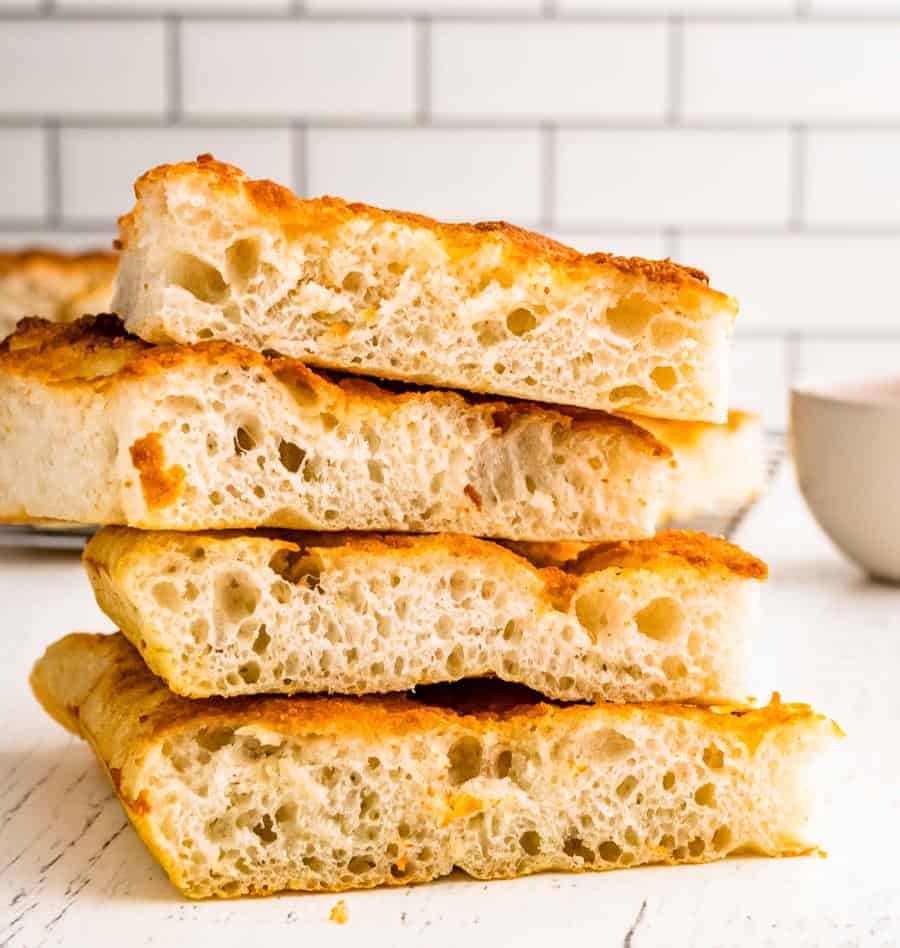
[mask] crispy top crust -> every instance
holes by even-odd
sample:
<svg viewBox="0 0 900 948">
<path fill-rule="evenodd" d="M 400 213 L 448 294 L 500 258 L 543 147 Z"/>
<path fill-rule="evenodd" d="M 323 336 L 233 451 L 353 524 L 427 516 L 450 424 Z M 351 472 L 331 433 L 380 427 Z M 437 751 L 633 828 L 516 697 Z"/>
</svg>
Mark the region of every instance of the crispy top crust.
<svg viewBox="0 0 900 948">
<path fill-rule="evenodd" d="M 287 236 L 303 233 L 328 233 L 351 218 L 364 218 L 377 222 L 397 223 L 430 230 L 450 248 L 459 253 L 476 250 L 488 240 L 501 244 L 508 258 L 522 262 L 532 261 L 546 263 L 574 278 L 584 278 L 601 271 L 613 271 L 622 276 L 691 289 L 715 300 L 718 305 L 736 314 L 738 305 L 731 298 L 710 288 L 707 275 L 700 270 L 676 264 L 667 259 L 654 261 L 602 253 L 584 254 L 551 239 L 501 221 L 469 224 L 443 223 L 419 214 L 383 209 L 328 196 L 302 201 L 289 190 L 270 181 L 249 179 L 241 169 L 215 160 L 212 155 L 205 154 L 190 162 L 158 166 L 145 173 L 134 185 L 138 202 L 134 210 L 120 219 L 121 244 L 127 249 L 137 226 L 142 202 L 153 189 L 192 180 L 210 192 L 232 200 L 241 200 L 263 223 L 280 227 Z"/>
<path fill-rule="evenodd" d="M 594 431 L 616 433 L 631 440 L 635 448 L 660 459 L 670 459 L 673 452 L 644 429 L 626 419 L 603 412 L 515 400 L 504 401 L 469 394 L 408 386 L 383 386 L 351 376 L 314 372 L 297 359 L 267 356 L 227 342 L 213 341 L 187 345 L 152 346 L 127 333 L 118 317 L 110 314 L 84 317 L 72 323 L 60 324 L 37 318 L 21 319 L 15 332 L 0 344 L 0 371 L 48 385 L 87 387 L 104 393 L 124 382 L 194 366 L 221 368 L 229 364 L 247 372 L 256 369 L 268 370 L 277 380 L 288 387 L 300 403 L 320 405 L 339 410 L 355 401 L 388 414 L 413 398 L 457 406 L 466 402 L 489 416 L 495 428 L 504 431 L 520 417 L 527 416 Z"/>
<path fill-rule="evenodd" d="M 593 545 L 582 553 L 574 563 L 567 564 L 573 573 L 582 574 L 608 568 L 649 569 L 660 571 L 687 566 L 699 571 L 726 571 L 743 578 L 762 580 L 768 577 L 768 569 L 765 563 L 723 538 L 713 537 L 701 532 L 677 530 L 667 530 L 645 539 Z"/>
<path fill-rule="evenodd" d="M 44 271 L 50 274 L 75 271 L 96 271 L 97 274 L 112 277 L 116 271 L 118 260 L 118 254 L 112 251 L 93 250 L 81 252 L 69 253 L 49 248 L 35 247 L 14 251 L 0 251 L 0 278 L 16 272 Z"/>
<path fill-rule="evenodd" d="M 243 545 L 260 543 L 281 548 L 304 555 L 312 553 L 337 551 L 382 556 L 389 554 L 397 556 L 437 553 L 458 557 L 494 558 L 523 564 L 533 569 L 530 563 L 499 544 L 467 535 L 450 533 L 416 534 L 338 531 L 332 532 L 281 530 L 269 528 L 247 531 L 238 530 L 181 532 L 177 531 L 145 531 L 127 527 L 112 526 L 103 528 L 87 543 L 83 558 L 99 562 L 107 561 L 126 552 L 138 551 L 143 555 L 158 556 L 169 550 L 210 549 L 221 548 L 233 542 Z"/>
<path fill-rule="evenodd" d="M 605 569 L 666 571 L 684 569 L 754 580 L 766 579 L 766 565 L 729 542 L 700 533 L 669 531 L 646 540 L 616 543 L 588 549 L 582 556 L 561 568 L 550 566 L 540 568 L 521 555 L 499 544 L 459 534 L 420 535 L 364 533 L 331 533 L 265 530 L 252 532 L 234 531 L 192 533 L 141 531 L 125 527 L 107 527 L 98 532 L 85 547 L 84 561 L 112 572 L 122 559 L 132 554 L 160 559 L 169 549 L 192 554 L 195 549 L 221 549 L 232 543 L 241 546 L 258 543 L 302 556 L 319 554 L 325 557 L 364 554 L 382 557 L 419 557 L 434 554 L 455 558 L 493 562 L 500 568 L 526 570 L 543 585 L 546 597 L 559 608 L 567 608 L 583 577 Z"/>
<path fill-rule="evenodd" d="M 112 635 L 72 634 L 50 646 L 31 672 L 33 692 L 51 716 L 78 734 L 82 707 L 93 694 L 101 701 L 103 734 L 86 734 L 96 745 L 108 744 L 122 725 L 128 725 L 136 745 L 144 747 L 169 735 L 211 727 L 258 728 L 290 737 L 347 738 L 379 741 L 387 736 L 414 737 L 463 724 L 467 730 L 552 730 L 560 734 L 584 724 L 611 726 L 632 721 L 650 723 L 655 719 L 677 718 L 743 741 L 752 750 L 770 732 L 790 726 L 841 734 L 837 726 L 802 703 L 782 703 L 776 694 L 768 706 L 755 709 L 734 707 L 701 708 L 673 703 L 559 705 L 536 699 L 517 688 L 512 702 L 503 683 L 486 682 L 476 700 L 472 699 L 470 687 L 464 687 L 459 701 L 454 696 L 459 690 L 450 686 L 426 693 L 429 705 L 405 696 L 370 696 L 355 698 L 320 696 L 187 699 L 172 694 L 148 669 L 128 641 L 119 633 Z"/>
</svg>

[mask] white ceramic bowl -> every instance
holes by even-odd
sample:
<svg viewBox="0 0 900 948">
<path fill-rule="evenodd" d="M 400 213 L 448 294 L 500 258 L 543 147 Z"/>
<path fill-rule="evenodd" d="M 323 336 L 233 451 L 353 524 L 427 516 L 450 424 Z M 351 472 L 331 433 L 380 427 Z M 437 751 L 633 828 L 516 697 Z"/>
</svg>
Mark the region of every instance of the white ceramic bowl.
<svg viewBox="0 0 900 948">
<path fill-rule="evenodd" d="M 814 517 L 839 549 L 875 578 L 900 583 L 900 380 L 822 387 L 811 385 L 796 386 L 791 393 L 791 424 L 794 456 L 800 489 Z"/>
</svg>

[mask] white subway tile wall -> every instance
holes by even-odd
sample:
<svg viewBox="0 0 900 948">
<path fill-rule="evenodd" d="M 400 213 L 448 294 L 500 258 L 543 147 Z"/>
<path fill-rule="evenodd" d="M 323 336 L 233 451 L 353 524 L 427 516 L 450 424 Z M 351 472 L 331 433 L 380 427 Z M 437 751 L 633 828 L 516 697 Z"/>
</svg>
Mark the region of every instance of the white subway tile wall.
<svg viewBox="0 0 900 948">
<path fill-rule="evenodd" d="M 0 247 L 37 243 L 72 248 L 109 244 L 117 216 L 131 207 L 133 180 L 151 165 L 209 152 L 308 195 L 328 193 L 453 219 L 502 218 L 540 230 L 581 250 L 671 257 L 707 270 L 713 284 L 742 300 L 734 353 L 733 402 L 762 411 L 774 428 L 785 424 L 785 382 L 801 370 L 851 361 L 860 372 L 892 369 L 900 352 L 900 322 L 892 278 L 900 248 L 900 0 L 0 0 Z"/>
<path fill-rule="evenodd" d="M 683 66 L 683 115 L 690 119 L 735 119 L 765 121 L 838 121 L 900 118 L 900 98 L 888 91 L 900 87 L 900 24 L 798 21 L 794 22 L 726 23 L 697 23 L 684 25 Z"/>
<path fill-rule="evenodd" d="M 291 130 L 284 128 L 219 128 L 213 126 L 202 128 L 65 128 L 60 131 L 61 181 L 61 207 L 63 218 L 73 222 L 108 222 L 129 208 L 134 199 L 135 169 L 184 160 L 205 151 L 224 156 L 254 176 L 268 177 L 289 184 L 293 183 L 293 151 Z"/>
<path fill-rule="evenodd" d="M 359 13 L 395 13 L 418 14 L 422 13 L 463 15 L 523 13 L 539 13 L 543 7 L 543 0 L 490 0 L 489 4 L 481 0 L 305 0 L 305 10 L 330 14 L 354 12 Z"/>
<path fill-rule="evenodd" d="M 829 13 L 847 16 L 856 16 L 868 14 L 900 14 L 900 0 L 809 0 L 809 8 L 811 12 L 820 13 Z"/>
<path fill-rule="evenodd" d="M 533 183 L 540 178 L 541 144 L 538 130 L 406 129 L 312 129 L 307 132 L 307 189 L 310 194 L 353 195 L 380 206 L 411 210 L 450 220 L 513 218 L 513 222 L 534 228 L 541 221 L 541 200 Z"/>
<path fill-rule="evenodd" d="M 897 368 L 900 363 L 900 340 L 887 338 L 862 340 L 845 339 L 837 340 L 805 340 L 796 347 L 794 378 L 798 384 L 811 386 L 847 383 L 867 378 L 877 380 L 897 378 Z"/>
<path fill-rule="evenodd" d="M 0 128 L 0 152 L 4 165 L 3 172 L 0 176 L 0 205 L 3 209 L 4 216 L 32 224 L 42 221 L 47 200 L 47 149 L 44 130 L 40 128 Z"/>
<path fill-rule="evenodd" d="M 656 22 L 630 24 L 543 22 L 514 23 L 500 20 L 491 22 L 437 22 L 431 29 L 431 107 L 435 117 L 460 118 L 547 120 L 614 118 L 662 119 L 666 104 L 666 25 Z"/>
<path fill-rule="evenodd" d="M 3 115 L 59 118 L 78 116 L 163 117 L 166 105 L 165 27 L 161 22 L 147 21 L 132 22 L 15 20 L 0 23 L 0 109 Z"/>
<path fill-rule="evenodd" d="M 197 12 L 210 13 L 226 11 L 256 14 L 277 12 L 289 13 L 293 6 L 293 0 L 53 0 L 57 10 L 68 12 L 136 12 L 140 13 L 155 12 Z"/>
<path fill-rule="evenodd" d="M 808 166 L 806 170 L 807 190 L 806 217 L 811 224 L 835 227 L 890 227 L 896 224 L 900 207 L 900 130 L 861 132 L 849 135 L 840 130 L 814 130 L 808 134 L 806 150 Z"/>
<path fill-rule="evenodd" d="M 181 23 L 181 57 L 184 109 L 188 116 L 229 116 L 240 120 L 343 117 L 370 118 L 411 118 L 415 104 L 415 33 L 412 21 L 356 23 L 348 22 L 288 22 L 277 20 L 266 23 L 202 21 Z"/>
<path fill-rule="evenodd" d="M 556 8 L 563 11 L 602 12 L 612 15 L 626 16 L 630 14 L 645 13 L 680 15 L 703 15 L 712 14 L 725 16 L 729 14 L 781 14 L 788 15 L 796 9 L 796 0 L 556 0 Z"/>
<path fill-rule="evenodd" d="M 737 322 L 738 335 L 774 334 L 779 332 L 870 333 L 896 330 L 900 314 L 896 291 L 898 261 L 900 257 L 900 236 L 867 236 L 850 239 L 840 235 L 792 235 L 706 236 L 685 236 L 680 240 L 679 258 L 699 262 L 713 277 L 713 284 L 739 298 L 743 311 Z"/>
<path fill-rule="evenodd" d="M 790 214 L 791 138 L 787 130 L 726 132 L 702 130 L 665 129 L 659 130 L 560 130 L 557 141 L 556 212 L 562 220 L 576 224 L 620 224 L 624 222 L 649 226 L 678 227 L 721 225 L 786 225 Z"/>
<path fill-rule="evenodd" d="M 731 356 L 730 401 L 732 406 L 760 414 L 770 429 L 783 430 L 786 424 L 787 412 L 786 387 L 790 378 L 788 355 L 794 346 L 777 338 L 765 339 L 737 338 L 733 344 Z"/>
</svg>

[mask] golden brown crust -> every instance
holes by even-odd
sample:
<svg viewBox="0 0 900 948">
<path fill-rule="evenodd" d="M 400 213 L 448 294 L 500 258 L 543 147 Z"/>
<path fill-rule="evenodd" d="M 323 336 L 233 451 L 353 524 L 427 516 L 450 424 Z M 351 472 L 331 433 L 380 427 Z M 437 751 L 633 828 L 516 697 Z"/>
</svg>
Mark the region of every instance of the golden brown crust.
<svg viewBox="0 0 900 948">
<path fill-rule="evenodd" d="M 545 597 L 555 608 L 566 609 L 585 577 L 604 569 L 668 571 L 675 569 L 717 574 L 742 579 L 761 580 L 767 577 L 767 565 L 728 541 L 689 531 L 668 531 L 650 539 L 589 547 L 581 556 L 561 565 L 538 566 L 509 546 L 460 534 L 438 534 L 330 533 L 272 530 L 252 531 L 204 531 L 188 534 L 171 531 L 140 531 L 125 527 L 105 527 L 87 544 L 83 558 L 95 568 L 112 570 L 119 559 L 133 553 L 160 558 L 170 549 L 189 554 L 199 549 L 207 550 L 233 542 L 272 544 L 300 557 L 366 554 L 377 556 L 420 558 L 432 554 L 491 562 L 502 568 L 527 571 L 542 584 Z"/>
<path fill-rule="evenodd" d="M 138 203 L 134 210 L 120 219 L 121 244 L 127 248 L 145 195 L 156 186 L 199 178 L 210 192 L 233 198 L 243 199 L 261 220 L 277 225 L 289 237 L 302 233 L 327 234 L 349 219 L 362 217 L 378 222 L 399 223 L 430 230 L 454 253 L 460 254 L 479 249 L 488 240 L 498 243 L 509 260 L 548 264 L 571 278 L 580 279 L 602 271 L 685 289 L 710 297 L 736 314 L 737 304 L 725 295 L 710 289 L 708 277 L 700 270 L 676 264 L 669 260 L 649 260 L 616 256 L 606 253 L 583 254 L 554 240 L 501 221 L 469 224 L 445 223 L 414 213 L 382 209 L 329 196 L 302 200 L 287 189 L 267 180 L 251 180 L 239 168 L 217 161 L 209 154 L 198 156 L 197 161 L 158 166 L 145 173 L 134 185 Z"/>
<path fill-rule="evenodd" d="M 768 569 L 765 563 L 725 539 L 694 531 L 666 530 L 646 539 L 594 545 L 580 554 L 577 560 L 568 567 L 574 572 L 580 574 L 610 567 L 662 570 L 668 568 L 688 566 L 699 571 L 727 571 L 736 576 L 760 580 L 767 578 Z"/>
<path fill-rule="evenodd" d="M 429 553 L 445 554 L 454 557 L 494 558 L 526 567 L 535 573 L 539 572 L 532 565 L 498 543 L 462 534 L 414 534 L 340 531 L 332 532 L 286 530 L 267 528 L 249 531 L 237 530 L 212 531 L 204 530 L 189 532 L 144 530 L 110 525 L 99 530 L 85 547 L 84 558 L 99 565 L 108 564 L 127 552 L 136 551 L 156 557 L 170 550 L 201 549 L 205 550 L 234 541 L 272 544 L 303 556 L 320 552 L 343 551 L 381 556 L 389 553 L 395 556 L 418 556 Z"/>
<path fill-rule="evenodd" d="M 5 372 L 51 384 L 75 381 L 90 383 L 107 378 L 110 366 L 116 374 L 151 347 L 137 339 L 126 335 L 117 317 L 104 314 L 97 316 L 85 316 L 70 323 L 61 324 L 39 317 L 27 317 L 19 321 L 14 333 L 0 343 L 0 367 Z"/>
<path fill-rule="evenodd" d="M 662 459 L 671 458 L 673 452 L 644 429 L 629 420 L 600 411 L 513 400 L 507 401 L 457 392 L 408 386 L 383 386 L 351 376 L 318 373 L 308 369 L 300 360 L 264 355 L 227 342 L 211 341 L 188 345 L 151 346 L 126 333 L 121 321 L 114 315 L 85 316 L 69 324 L 59 324 L 33 317 L 21 321 L 14 333 L 0 344 L 0 371 L 46 384 L 87 387 L 105 392 L 126 381 L 195 366 L 215 367 L 236 366 L 243 370 L 266 369 L 290 389 L 301 404 L 315 402 L 338 414 L 355 401 L 388 414 L 411 399 L 427 399 L 455 405 L 466 402 L 489 416 L 494 427 L 503 430 L 521 416 L 551 416 L 555 422 L 570 427 L 622 433 L 645 453 Z"/>
<path fill-rule="evenodd" d="M 555 567 L 539 568 L 504 545 L 462 534 L 417 534 L 295 531 L 268 529 L 250 531 L 198 531 L 187 534 L 175 531 L 141 531 L 126 527 L 104 527 L 85 546 L 83 558 L 88 568 L 114 574 L 118 565 L 133 554 L 158 558 L 170 550 L 193 556 L 199 550 L 207 551 L 233 542 L 243 544 L 263 543 L 284 551 L 301 560 L 310 555 L 326 558 L 366 555 L 388 558 L 420 560 L 431 555 L 445 556 L 452 559 L 486 561 L 508 571 L 525 571 L 541 584 L 547 601 L 555 608 L 566 610 L 578 587 L 581 579 Z"/>
<path fill-rule="evenodd" d="M 335 696 L 253 697 L 188 699 L 174 695 L 146 668 L 138 653 L 119 632 L 113 635 L 72 634 L 50 646 L 31 674 L 32 689 L 40 702 L 57 719 L 74 729 L 80 729 L 82 707 L 94 692 L 115 699 L 115 707 L 105 709 L 110 718 L 103 726 L 115 731 L 115 712 L 131 721 L 136 751 L 175 733 L 216 726 L 257 726 L 291 737 L 349 737 L 366 740 L 424 735 L 433 730 L 449 728 L 465 717 L 466 727 L 488 730 L 500 724 L 513 730 L 570 728 L 588 720 L 610 725 L 631 719 L 678 718 L 742 740 L 752 751 L 771 730 L 790 725 L 818 726 L 828 722 L 833 733 L 841 734 L 837 726 L 802 703 L 782 703 L 776 694 L 766 707 L 752 708 L 734 706 L 707 708 L 672 703 L 559 705 L 543 701 L 510 704 L 502 695 L 507 689 L 503 683 L 485 683 L 488 693 L 478 698 L 476 711 L 464 698 L 457 709 L 453 686 L 441 686 L 435 703 L 426 704 L 402 695 L 344 698 Z M 108 763 L 111 755 L 95 734 L 86 734 L 97 744 Z"/>
</svg>

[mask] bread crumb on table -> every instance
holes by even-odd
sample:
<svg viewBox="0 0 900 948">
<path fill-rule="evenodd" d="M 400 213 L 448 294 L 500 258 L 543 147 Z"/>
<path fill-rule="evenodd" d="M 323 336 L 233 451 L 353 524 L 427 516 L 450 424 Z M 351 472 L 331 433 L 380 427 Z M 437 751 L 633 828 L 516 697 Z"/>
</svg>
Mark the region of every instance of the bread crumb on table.
<svg viewBox="0 0 900 948">
<path fill-rule="evenodd" d="M 344 900 L 340 899 L 331 909 L 329 916 L 329 921 L 343 925 L 349 920 L 349 913 Z"/>
</svg>

